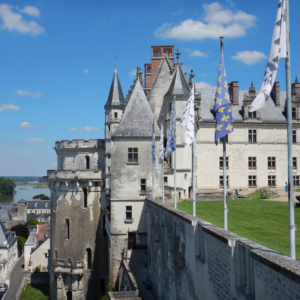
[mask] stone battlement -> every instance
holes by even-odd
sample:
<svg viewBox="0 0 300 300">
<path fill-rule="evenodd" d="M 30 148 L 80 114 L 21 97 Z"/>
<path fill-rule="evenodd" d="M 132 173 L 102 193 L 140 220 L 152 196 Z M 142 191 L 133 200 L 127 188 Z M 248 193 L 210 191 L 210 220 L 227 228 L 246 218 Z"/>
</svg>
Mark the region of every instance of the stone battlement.
<svg viewBox="0 0 300 300">
<path fill-rule="evenodd" d="M 48 181 L 49 180 L 82 180 L 86 179 L 95 180 L 101 180 L 103 176 L 103 171 L 101 170 L 95 170 L 97 171 L 91 170 L 78 170 L 74 171 L 70 170 L 47 170 Z"/>
<path fill-rule="evenodd" d="M 75 139 L 73 140 L 65 140 L 57 141 L 56 140 L 54 149 L 61 149 L 68 148 L 66 149 L 75 148 L 105 148 L 105 140 L 101 139 L 92 139 L 88 140 L 80 139 Z"/>
</svg>

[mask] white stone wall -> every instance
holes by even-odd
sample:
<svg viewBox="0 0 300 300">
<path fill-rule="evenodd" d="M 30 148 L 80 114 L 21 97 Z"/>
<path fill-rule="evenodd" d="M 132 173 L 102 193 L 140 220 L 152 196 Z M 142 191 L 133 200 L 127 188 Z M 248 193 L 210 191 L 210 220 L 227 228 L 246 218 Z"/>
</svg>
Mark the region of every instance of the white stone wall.
<svg viewBox="0 0 300 300">
<path fill-rule="evenodd" d="M 1 278 L 3 280 L 9 275 L 8 273 L 10 270 L 13 264 L 18 258 L 18 251 L 17 244 L 18 246 L 18 241 L 16 238 L 15 241 L 8 246 L 0 248 L 0 260 L 6 259 L 8 261 L 4 264 L 1 264 L 2 268 L 0 272 Z"/>
<path fill-rule="evenodd" d="M 43 272 L 49 271 L 48 268 L 48 257 L 50 249 L 50 238 L 48 238 L 45 242 L 34 251 L 30 256 L 30 264 L 29 269 L 32 271 L 34 271 L 37 266 L 39 266 Z"/>
</svg>

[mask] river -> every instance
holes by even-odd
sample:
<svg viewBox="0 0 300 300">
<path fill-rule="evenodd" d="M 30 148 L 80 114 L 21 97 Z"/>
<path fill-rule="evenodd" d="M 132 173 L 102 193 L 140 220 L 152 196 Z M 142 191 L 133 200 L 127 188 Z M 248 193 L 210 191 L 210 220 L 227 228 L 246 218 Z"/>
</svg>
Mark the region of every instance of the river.
<svg viewBox="0 0 300 300">
<path fill-rule="evenodd" d="M 34 185 L 17 185 L 15 189 L 16 192 L 13 194 L 0 197 L 0 206 L 10 206 L 15 203 L 16 203 L 20 200 L 23 199 L 27 201 L 31 199 L 36 195 L 40 194 L 44 194 L 50 197 L 50 189 L 46 188 L 33 188 Z"/>
</svg>

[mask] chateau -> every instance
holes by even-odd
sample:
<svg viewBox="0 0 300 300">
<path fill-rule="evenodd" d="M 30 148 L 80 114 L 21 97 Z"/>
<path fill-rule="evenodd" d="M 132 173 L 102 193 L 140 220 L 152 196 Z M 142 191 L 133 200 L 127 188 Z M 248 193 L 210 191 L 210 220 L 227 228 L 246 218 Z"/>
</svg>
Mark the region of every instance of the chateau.
<svg viewBox="0 0 300 300">
<path fill-rule="evenodd" d="M 170 232 L 170 237 L 157 216 L 161 215 L 166 222 L 170 219 L 164 206 L 158 211 L 159 204 L 155 200 L 147 205 L 152 195 L 152 168 L 151 143 L 153 120 L 156 139 L 156 148 L 158 153 L 160 130 L 163 116 L 165 136 L 168 132 L 172 101 L 176 98 L 177 154 L 177 187 L 176 191 L 178 199 L 189 199 L 192 186 L 191 161 L 191 147 L 184 145 L 184 131 L 179 123 L 193 84 L 193 72 L 187 80 L 177 51 L 175 60 L 174 45 L 151 46 L 152 61 L 144 66 L 144 83 L 142 70 L 138 67 L 136 77 L 125 100 L 117 70 L 115 69 L 108 99 L 105 105 L 105 139 L 85 140 L 64 140 L 56 142 L 55 149 L 57 156 L 57 170 L 48 170 L 48 184 L 51 190 L 51 243 L 50 280 L 51 300 L 80 299 L 97 300 L 105 294 L 109 279 L 113 284 L 123 282 L 120 267 L 128 250 L 135 248 L 148 248 L 149 258 L 149 272 L 157 299 L 197 299 L 196 295 L 187 295 L 171 294 L 175 297 L 168 296 L 167 288 L 172 286 L 177 280 L 165 274 L 160 283 L 158 266 L 165 264 L 166 271 L 170 266 L 165 263 L 172 258 L 167 256 L 163 258 L 157 248 L 149 246 L 169 238 L 179 239 L 182 243 L 175 247 L 183 256 L 186 250 L 181 247 L 188 239 L 184 236 L 186 228 L 178 220 Z M 228 84 L 233 112 L 234 132 L 228 136 L 226 165 L 222 157 L 222 145 L 216 146 L 214 142 L 215 121 L 213 112 L 215 89 L 196 89 L 195 106 L 196 136 L 196 191 L 220 189 L 223 184 L 223 166 L 228 168 L 228 188 L 251 188 L 284 186 L 287 178 L 286 97 L 285 92 L 280 91 L 279 81 L 275 83 L 272 94 L 265 108 L 253 113 L 248 113 L 248 107 L 254 99 L 257 92 L 251 82 L 250 90 L 239 90 L 239 83 L 235 81 Z M 298 164 L 300 139 L 300 84 L 297 80 L 292 85 L 293 140 L 293 161 L 295 186 L 300 186 L 300 173 Z M 165 194 L 168 198 L 173 198 L 174 166 L 173 154 L 164 162 L 165 171 L 164 175 L 156 173 L 156 198 L 162 198 L 161 181 L 164 176 Z M 205 262 L 204 247 L 207 230 L 203 229 L 207 224 L 199 225 L 196 242 L 197 246 L 195 257 L 200 257 L 201 263 Z M 223 295 L 212 298 L 206 295 L 203 299 L 230 299 Z M 185 260 L 181 257 L 178 262 L 178 266 L 184 268 Z M 159 230 L 158 223 L 163 227 L 165 236 Z M 250 256 L 243 256 L 249 265 Z M 224 255 L 230 255 L 230 250 L 224 250 Z M 196 275 L 189 274 L 187 281 Z M 201 222 L 196 217 L 192 222 Z M 238 293 L 230 290 L 231 295 Z M 154 233 L 151 228 L 158 229 Z M 199 266 L 195 262 L 189 264 Z M 149 222 L 149 216 L 154 217 Z M 199 287 L 197 292 L 202 293 Z"/>
</svg>

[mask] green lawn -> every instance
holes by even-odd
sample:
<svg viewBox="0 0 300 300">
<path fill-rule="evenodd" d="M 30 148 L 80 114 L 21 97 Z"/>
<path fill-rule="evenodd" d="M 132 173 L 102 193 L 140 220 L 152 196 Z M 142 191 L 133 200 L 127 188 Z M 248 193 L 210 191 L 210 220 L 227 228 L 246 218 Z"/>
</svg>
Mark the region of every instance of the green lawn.
<svg viewBox="0 0 300 300">
<path fill-rule="evenodd" d="M 249 195 L 253 200 L 232 200 L 228 201 L 228 230 L 244 237 L 289 256 L 289 226 L 288 203 L 284 202 L 267 201 L 259 200 L 260 192 L 256 192 Z M 196 203 L 196 215 L 200 218 L 223 228 L 223 201 L 205 201 Z M 178 208 L 188 213 L 192 214 L 192 201 L 184 201 L 178 204 Z M 296 230 L 296 255 L 298 252 L 298 261 L 300 257 L 300 232 Z M 300 208 L 295 207 L 295 223 L 300 225 Z"/>
<path fill-rule="evenodd" d="M 27 284 L 26 288 L 24 292 L 21 297 L 21 300 L 48 300 L 50 299 L 49 294 L 49 286 L 45 285 L 33 285 Z"/>
</svg>

